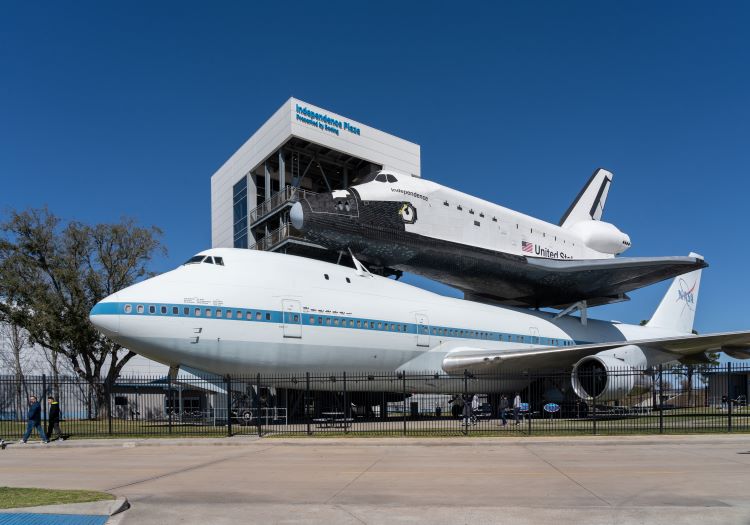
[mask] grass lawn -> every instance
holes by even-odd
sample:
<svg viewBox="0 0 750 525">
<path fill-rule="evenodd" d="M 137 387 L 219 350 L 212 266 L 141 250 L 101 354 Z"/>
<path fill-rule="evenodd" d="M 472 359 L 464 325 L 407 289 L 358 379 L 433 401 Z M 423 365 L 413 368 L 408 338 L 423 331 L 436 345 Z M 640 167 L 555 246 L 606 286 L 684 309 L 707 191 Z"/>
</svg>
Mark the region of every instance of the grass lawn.
<svg viewBox="0 0 750 525">
<path fill-rule="evenodd" d="M 102 492 L 82 490 L 59 490 L 28 488 L 0 487 L 0 509 L 59 504 L 77 503 L 106 500 L 111 500 L 115 497 L 110 494 Z"/>
</svg>

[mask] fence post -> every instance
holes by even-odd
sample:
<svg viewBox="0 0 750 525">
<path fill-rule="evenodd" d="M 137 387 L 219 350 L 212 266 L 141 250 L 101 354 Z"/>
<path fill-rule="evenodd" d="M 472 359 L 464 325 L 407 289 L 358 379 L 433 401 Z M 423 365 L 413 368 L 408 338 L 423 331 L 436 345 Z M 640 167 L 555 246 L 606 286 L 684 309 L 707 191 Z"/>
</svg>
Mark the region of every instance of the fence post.
<svg viewBox="0 0 750 525">
<path fill-rule="evenodd" d="M 528 434 L 529 436 L 531 435 L 532 427 L 531 417 L 533 412 L 531 403 L 532 395 L 531 386 L 533 382 L 532 378 L 532 374 L 530 371 L 528 377 L 527 396 L 528 406 L 528 410 L 526 414 Z"/>
<path fill-rule="evenodd" d="M 105 380 L 105 394 L 107 406 L 108 431 L 108 433 L 110 436 L 113 434 L 112 425 L 112 420 L 111 397 L 111 384 L 109 380 Z"/>
<path fill-rule="evenodd" d="M 658 371 L 659 369 L 659 392 L 658 396 L 659 406 L 659 433 L 662 434 L 664 433 L 664 414 L 663 391 L 664 387 L 663 374 L 663 364 L 659 364 Z"/>
<path fill-rule="evenodd" d="M 406 436 L 407 434 L 406 410 L 406 372 L 404 371 L 400 374 L 402 374 L 402 383 L 403 405 L 402 409 L 403 415 L 402 414 L 403 424 L 403 435 Z"/>
<path fill-rule="evenodd" d="M 39 399 L 41 403 L 42 407 L 42 416 L 43 420 L 47 420 L 47 408 L 46 397 L 47 393 L 46 392 L 47 388 L 46 379 L 46 374 L 42 374 L 42 391 Z"/>
<path fill-rule="evenodd" d="M 732 367 L 732 363 L 728 361 L 727 366 L 727 391 L 727 408 L 728 412 L 727 425 L 727 431 L 732 433 L 732 407 L 733 403 L 731 395 L 731 391 Z"/>
<path fill-rule="evenodd" d="M 167 376 L 168 400 L 168 434 L 171 435 L 172 433 L 172 416 L 174 410 L 172 389 L 171 376 L 172 371 L 171 366 Z"/>
<path fill-rule="evenodd" d="M 258 409 L 257 418 L 257 428 L 258 436 L 262 438 L 262 423 L 261 419 L 262 415 L 261 396 L 261 376 L 259 372 L 256 377 L 257 399 L 257 411 Z"/>
<path fill-rule="evenodd" d="M 467 411 L 466 404 L 468 400 L 468 370 L 464 369 L 464 385 L 462 397 L 463 404 L 462 407 L 461 419 L 463 428 L 463 434 L 468 436 L 468 424 L 469 422 L 465 415 L 471 411 Z"/>
<path fill-rule="evenodd" d="M 344 427 L 344 433 L 348 435 L 349 413 L 349 406 L 347 398 L 346 372 L 344 370 L 343 375 L 343 401 L 344 423 L 343 421 Z"/>
<path fill-rule="evenodd" d="M 228 373 L 225 379 L 226 397 L 227 423 L 227 437 L 231 437 L 233 433 L 232 430 L 232 425 L 231 402 L 231 377 Z"/>
<path fill-rule="evenodd" d="M 596 396 L 592 397 L 592 431 L 595 436 L 597 433 L 597 406 L 596 408 L 597 403 Z M 593 373 L 592 371 L 592 375 L 593 377 Z"/>
<path fill-rule="evenodd" d="M 304 406 L 303 408 L 307 426 L 307 434 L 312 436 L 311 424 L 311 420 L 310 416 L 308 412 L 308 408 L 310 389 L 310 373 L 306 371 L 306 386 L 304 398 Z"/>
</svg>

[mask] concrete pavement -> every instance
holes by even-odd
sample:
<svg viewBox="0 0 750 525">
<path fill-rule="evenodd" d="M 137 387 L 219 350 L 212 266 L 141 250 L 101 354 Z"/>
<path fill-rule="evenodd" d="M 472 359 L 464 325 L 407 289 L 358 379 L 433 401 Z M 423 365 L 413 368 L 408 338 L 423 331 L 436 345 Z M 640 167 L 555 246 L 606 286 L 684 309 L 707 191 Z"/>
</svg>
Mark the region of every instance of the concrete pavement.
<svg viewBox="0 0 750 525">
<path fill-rule="evenodd" d="M 369 439 L 266 439 L 180 440 L 177 444 L 160 440 L 92 442 L 72 441 L 49 447 L 10 447 L 0 454 L 0 485 L 104 490 L 129 499 L 132 508 L 121 515 L 120 523 L 366 523 L 370 524 L 417 523 L 608 523 L 750 523 L 750 435 L 702 436 L 661 436 L 549 438 Z"/>
</svg>

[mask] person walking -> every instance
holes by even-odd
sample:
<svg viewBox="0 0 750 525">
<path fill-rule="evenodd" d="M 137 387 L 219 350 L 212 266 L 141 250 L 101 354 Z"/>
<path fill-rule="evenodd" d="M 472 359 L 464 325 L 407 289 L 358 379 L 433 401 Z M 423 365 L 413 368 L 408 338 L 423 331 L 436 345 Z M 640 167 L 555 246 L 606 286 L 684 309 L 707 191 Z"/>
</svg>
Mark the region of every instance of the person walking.
<svg viewBox="0 0 750 525">
<path fill-rule="evenodd" d="M 520 417 L 521 400 L 520 393 L 516 392 L 513 403 L 513 410 L 515 425 L 518 425 L 520 422 Z"/>
<path fill-rule="evenodd" d="M 471 419 L 472 425 L 476 425 L 477 421 L 477 416 L 478 410 L 480 406 L 479 397 L 478 395 L 473 395 L 471 406 L 472 410 L 471 411 Z"/>
<path fill-rule="evenodd" d="M 49 409 L 48 407 L 48 420 L 46 432 L 48 440 L 52 440 L 53 431 L 56 435 L 56 439 L 60 439 L 64 440 L 65 438 L 62 434 L 60 427 L 60 409 L 59 402 L 54 398 L 56 397 L 50 395 L 48 398 Z"/>
<path fill-rule="evenodd" d="M 472 394 L 465 394 L 462 396 L 463 402 L 463 426 L 468 427 L 472 417 Z"/>
<path fill-rule="evenodd" d="M 21 443 L 25 445 L 33 429 L 36 429 L 43 443 L 49 443 L 49 442 L 41 425 L 41 406 L 36 396 L 29 396 L 29 407 L 27 415 L 27 427 L 22 439 Z"/>
<path fill-rule="evenodd" d="M 502 421 L 501 425 L 506 427 L 507 423 L 507 411 L 509 407 L 509 402 L 507 396 L 503 394 L 500 401 L 500 416 Z"/>
</svg>

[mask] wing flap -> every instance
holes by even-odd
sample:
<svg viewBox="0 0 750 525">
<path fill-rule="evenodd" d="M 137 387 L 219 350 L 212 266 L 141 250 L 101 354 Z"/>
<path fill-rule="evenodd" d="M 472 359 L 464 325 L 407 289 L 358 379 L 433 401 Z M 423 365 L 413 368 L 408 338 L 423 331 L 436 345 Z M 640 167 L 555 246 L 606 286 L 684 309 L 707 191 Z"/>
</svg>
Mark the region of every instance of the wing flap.
<svg viewBox="0 0 750 525">
<path fill-rule="evenodd" d="M 447 373 L 460 373 L 466 370 L 474 373 L 489 372 L 496 372 L 502 369 L 511 370 L 519 370 L 529 368 L 543 369 L 569 367 L 582 358 L 603 351 L 627 345 L 633 345 L 650 348 L 673 354 L 676 358 L 712 351 L 726 351 L 730 354 L 750 354 L 750 331 L 699 335 L 688 335 L 676 337 L 623 341 L 578 345 L 567 347 L 548 347 L 487 350 L 468 347 L 458 347 L 448 352 L 443 360 L 442 367 Z"/>
</svg>

